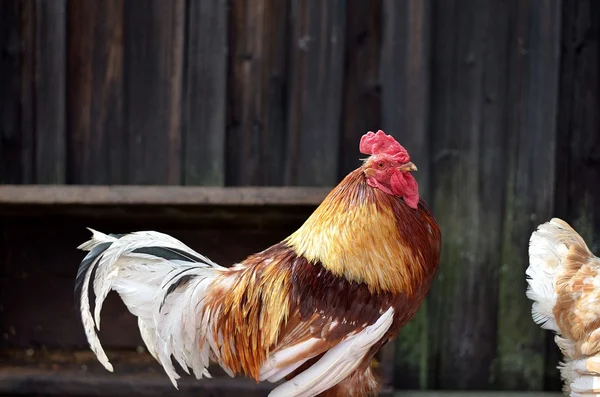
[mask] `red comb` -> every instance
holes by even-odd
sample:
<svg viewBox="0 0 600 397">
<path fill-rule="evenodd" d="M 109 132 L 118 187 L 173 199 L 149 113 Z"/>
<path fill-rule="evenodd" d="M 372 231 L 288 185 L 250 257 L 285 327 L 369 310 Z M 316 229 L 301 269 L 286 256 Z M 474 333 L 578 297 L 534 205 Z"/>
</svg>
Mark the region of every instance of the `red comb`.
<svg viewBox="0 0 600 397">
<path fill-rule="evenodd" d="M 370 155 L 385 154 L 390 155 L 396 161 L 405 163 L 411 160 L 406 149 L 399 144 L 391 135 L 386 135 L 381 129 L 376 133 L 370 131 L 366 134 L 362 136 L 359 147 L 361 153 Z"/>
</svg>

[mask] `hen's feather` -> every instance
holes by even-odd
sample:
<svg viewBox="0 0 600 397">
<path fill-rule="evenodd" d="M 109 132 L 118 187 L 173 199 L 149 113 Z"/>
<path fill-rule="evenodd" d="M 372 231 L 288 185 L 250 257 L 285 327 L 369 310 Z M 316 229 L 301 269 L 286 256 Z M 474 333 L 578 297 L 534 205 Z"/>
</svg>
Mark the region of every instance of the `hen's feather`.
<svg viewBox="0 0 600 397">
<path fill-rule="evenodd" d="M 596 390 L 596 383 L 600 384 L 600 365 L 596 364 L 600 350 L 600 259 L 593 255 L 579 234 L 567 223 L 557 218 L 553 218 L 548 222 L 540 225 L 530 238 L 529 265 L 526 271 L 528 285 L 527 296 L 534 301 L 532 308 L 532 316 L 535 322 L 548 329 L 557 333 L 555 340 L 564 356 L 564 362 L 559 366 L 565 385 L 565 392 L 572 396 L 585 395 L 593 395 L 600 390 Z"/>
</svg>

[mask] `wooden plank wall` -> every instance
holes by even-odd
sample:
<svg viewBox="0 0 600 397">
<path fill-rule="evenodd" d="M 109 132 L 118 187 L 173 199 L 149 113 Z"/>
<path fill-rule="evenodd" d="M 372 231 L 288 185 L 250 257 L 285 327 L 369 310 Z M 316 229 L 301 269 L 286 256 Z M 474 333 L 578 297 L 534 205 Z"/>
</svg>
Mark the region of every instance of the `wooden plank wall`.
<svg viewBox="0 0 600 397">
<path fill-rule="evenodd" d="M 596 252 L 600 254 L 600 115 L 600 6 L 592 0 L 573 1 L 559 0 L 441 0 L 286 0 L 211 0 L 141 1 L 14 0 L 0 2 L 0 183 L 251 185 L 333 185 L 359 164 L 358 139 L 366 131 L 381 128 L 395 135 L 408 149 L 419 168 L 417 175 L 423 196 L 431 203 L 444 231 L 442 266 L 426 304 L 397 341 L 396 386 L 400 388 L 557 390 L 557 353 L 551 337 L 532 323 L 524 276 L 528 238 L 535 226 L 555 214 L 573 222 Z"/>
</svg>

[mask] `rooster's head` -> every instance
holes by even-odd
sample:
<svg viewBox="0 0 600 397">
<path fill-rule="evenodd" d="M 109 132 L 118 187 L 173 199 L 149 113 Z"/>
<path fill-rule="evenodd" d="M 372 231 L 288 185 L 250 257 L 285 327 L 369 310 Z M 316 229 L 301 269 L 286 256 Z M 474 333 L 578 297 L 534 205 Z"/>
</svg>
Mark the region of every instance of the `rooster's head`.
<svg viewBox="0 0 600 397">
<path fill-rule="evenodd" d="M 410 157 L 406 149 L 399 144 L 391 135 L 386 135 L 381 129 L 376 133 L 370 131 L 361 138 L 359 149 L 361 153 L 370 155 L 361 167 L 365 176 L 367 182 L 371 187 L 379 189 L 386 193 L 400 197 L 412 208 L 417 208 L 419 200 L 418 185 L 415 179 L 409 172 L 416 171 L 417 167 L 410 161 Z"/>
</svg>

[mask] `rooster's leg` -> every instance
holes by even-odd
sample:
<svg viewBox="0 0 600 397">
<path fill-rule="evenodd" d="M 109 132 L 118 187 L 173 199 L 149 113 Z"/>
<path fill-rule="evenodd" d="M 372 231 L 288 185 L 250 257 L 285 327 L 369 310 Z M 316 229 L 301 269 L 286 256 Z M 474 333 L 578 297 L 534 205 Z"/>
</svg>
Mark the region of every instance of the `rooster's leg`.
<svg viewBox="0 0 600 397">
<path fill-rule="evenodd" d="M 346 378 L 335 386 L 321 393 L 316 397 L 373 397 L 377 396 L 380 389 L 380 382 L 379 377 L 375 374 L 371 365 L 370 360 L 365 360 L 359 367 Z M 293 372 L 286 377 L 286 381 L 291 379 L 308 368 L 320 359 L 322 354 L 309 360 Z"/>
<path fill-rule="evenodd" d="M 320 394 L 319 397 L 373 397 L 377 396 L 380 389 L 380 383 L 378 377 L 374 372 L 372 367 L 368 366 L 365 370 L 362 365 L 349 376 L 332 388 Z"/>
</svg>

